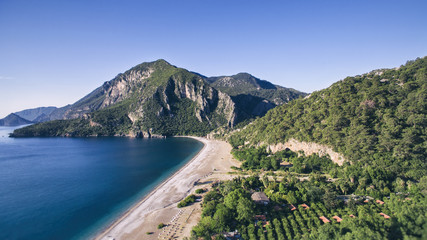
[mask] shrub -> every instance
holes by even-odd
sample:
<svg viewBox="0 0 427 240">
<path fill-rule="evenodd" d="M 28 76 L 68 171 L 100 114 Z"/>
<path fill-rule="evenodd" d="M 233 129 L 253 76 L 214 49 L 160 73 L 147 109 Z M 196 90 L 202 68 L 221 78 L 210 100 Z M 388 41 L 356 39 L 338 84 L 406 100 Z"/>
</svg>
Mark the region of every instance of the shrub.
<svg viewBox="0 0 427 240">
<path fill-rule="evenodd" d="M 196 196 L 192 194 L 193 195 L 190 195 L 180 202 L 178 204 L 178 208 L 184 207 L 190 205 L 190 204 L 195 202 L 196 198 Z"/>
<path fill-rule="evenodd" d="M 195 192 L 196 194 L 200 194 L 205 192 L 205 190 L 203 189 L 196 189 Z"/>
</svg>

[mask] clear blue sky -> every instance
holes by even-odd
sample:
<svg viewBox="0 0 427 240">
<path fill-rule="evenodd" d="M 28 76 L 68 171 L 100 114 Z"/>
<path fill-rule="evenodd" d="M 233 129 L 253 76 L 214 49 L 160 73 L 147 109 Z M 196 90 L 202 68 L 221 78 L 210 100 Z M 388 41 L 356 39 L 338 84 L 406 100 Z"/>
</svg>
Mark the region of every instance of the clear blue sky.
<svg viewBox="0 0 427 240">
<path fill-rule="evenodd" d="M 271 1 L 231 0 L 175 0 L 129 1 L 125 0 L 43 1 L 0 0 L 0 118 L 11 112 L 39 106 L 62 106 L 74 102 L 113 77 L 137 64 L 162 58 L 177 66 L 209 76 L 230 75 L 240 72 L 248 72 L 258 77 L 283 86 L 309 92 L 322 89 L 343 78 L 367 72 L 377 68 L 389 68 L 399 66 L 409 60 L 427 55 L 427 0 L 379 1 Z"/>
</svg>

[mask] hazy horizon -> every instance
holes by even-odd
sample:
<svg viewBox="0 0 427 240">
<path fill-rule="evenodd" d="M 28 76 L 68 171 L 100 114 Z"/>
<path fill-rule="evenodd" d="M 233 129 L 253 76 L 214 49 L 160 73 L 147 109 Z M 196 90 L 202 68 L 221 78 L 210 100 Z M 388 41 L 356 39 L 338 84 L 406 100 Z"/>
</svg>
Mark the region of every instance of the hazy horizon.
<svg viewBox="0 0 427 240">
<path fill-rule="evenodd" d="M 187 1 L 183 2 L 169 1 L 77 1 L 69 2 L 47 1 L 27 2 L 26 1 L 0 1 L 0 30 L 3 36 L 0 40 L 0 119 L 11 113 L 30 108 L 49 106 L 61 107 L 73 103 L 118 74 L 140 63 L 164 59 L 174 65 L 208 76 L 232 75 L 242 72 L 247 72 L 261 79 L 283 86 L 307 92 L 323 89 L 346 77 L 365 73 L 378 68 L 393 68 L 427 54 L 427 16 L 423 13 L 427 6 L 427 1 L 402 2 L 398 1 L 359 1 L 352 3 L 339 1 L 292 3 L 277 1 L 266 3 L 239 1 Z"/>
</svg>

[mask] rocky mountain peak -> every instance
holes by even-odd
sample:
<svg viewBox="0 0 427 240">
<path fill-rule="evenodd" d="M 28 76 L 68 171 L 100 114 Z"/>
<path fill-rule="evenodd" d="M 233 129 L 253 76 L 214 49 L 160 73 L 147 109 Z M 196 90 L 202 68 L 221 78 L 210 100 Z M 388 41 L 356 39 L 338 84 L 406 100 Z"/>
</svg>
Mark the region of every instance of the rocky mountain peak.
<svg viewBox="0 0 427 240">
<path fill-rule="evenodd" d="M 158 59 L 158 60 L 150 62 L 145 62 L 137 65 L 133 67 L 124 73 L 125 75 L 127 72 L 134 71 L 132 72 L 139 71 L 146 71 L 150 69 L 153 71 L 155 70 L 159 70 L 161 71 L 173 67 L 171 68 L 176 68 L 176 67 L 170 64 L 170 63 L 163 59 Z"/>
<path fill-rule="evenodd" d="M 275 102 L 265 99 L 267 95 L 274 99 L 278 97 L 273 92 L 253 94 L 260 90 L 276 91 L 276 87 L 272 84 L 254 77 L 247 73 L 241 73 L 231 76 L 218 77 L 211 81 L 202 75 L 172 65 L 163 59 L 150 62 L 141 63 L 118 75 L 75 103 L 56 110 L 51 115 L 51 120 L 60 119 L 76 119 L 64 124 L 64 128 L 55 134 L 68 136 L 71 128 L 66 128 L 65 124 L 74 123 L 85 127 L 85 131 L 77 130 L 71 134 L 76 136 L 85 135 L 137 135 L 142 132 L 149 131 L 156 134 L 167 135 L 196 134 L 196 135 L 205 134 L 221 126 L 231 127 L 240 122 L 263 114 L 270 109 L 276 106 Z M 290 96 L 283 94 L 278 95 L 291 99 L 299 96 L 298 94 Z"/>
</svg>

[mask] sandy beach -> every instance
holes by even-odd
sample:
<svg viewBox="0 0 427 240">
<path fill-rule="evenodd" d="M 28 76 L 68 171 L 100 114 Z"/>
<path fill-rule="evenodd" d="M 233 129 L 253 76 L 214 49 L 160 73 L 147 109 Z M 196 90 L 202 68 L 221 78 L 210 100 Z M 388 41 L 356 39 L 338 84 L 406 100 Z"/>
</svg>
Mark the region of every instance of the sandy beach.
<svg viewBox="0 0 427 240">
<path fill-rule="evenodd" d="M 236 166 L 240 163 L 233 159 L 230 153 L 231 147 L 227 142 L 194 137 L 196 139 L 204 143 L 203 149 L 190 161 L 173 175 L 158 186 L 144 198 L 102 233 L 95 238 L 100 240 L 123 239 L 180 239 L 190 235 L 191 228 L 196 225 L 200 218 L 201 210 L 201 203 L 199 202 L 183 208 L 177 208 L 177 203 L 196 190 L 200 188 L 209 188 L 213 181 L 230 179 L 233 177 L 227 174 L 230 170 L 230 166 Z M 157 229 L 158 224 L 163 223 L 167 226 L 162 229 Z"/>
</svg>

